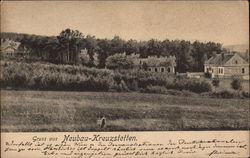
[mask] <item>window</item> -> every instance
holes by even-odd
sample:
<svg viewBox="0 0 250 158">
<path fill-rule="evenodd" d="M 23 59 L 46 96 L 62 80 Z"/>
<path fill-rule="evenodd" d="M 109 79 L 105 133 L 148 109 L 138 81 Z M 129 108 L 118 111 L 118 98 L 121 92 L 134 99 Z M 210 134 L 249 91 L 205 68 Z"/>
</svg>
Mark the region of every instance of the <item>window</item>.
<svg viewBox="0 0 250 158">
<path fill-rule="evenodd" d="M 161 72 L 164 72 L 165 69 L 163 68 L 161 68 Z"/>
<path fill-rule="evenodd" d="M 170 72 L 170 68 L 168 67 L 167 71 Z"/>
<path fill-rule="evenodd" d="M 155 72 L 157 72 L 157 68 L 155 68 Z"/>
<path fill-rule="evenodd" d="M 148 71 L 151 71 L 151 68 L 148 68 Z"/>
<path fill-rule="evenodd" d="M 245 73 L 245 69 L 243 67 L 242 69 L 242 73 L 244 74 Z"/>
<path fill-rule="evenodd" d="M 238 62 L 239 61 L 235 60 L 235 64 L 238 64 Z"/>
<path fill-rule="evenodd" d="M 224 68 L 223 67 L 219 67 L 218 70 L 218 74 L 224 74 Z"/>
</svg>

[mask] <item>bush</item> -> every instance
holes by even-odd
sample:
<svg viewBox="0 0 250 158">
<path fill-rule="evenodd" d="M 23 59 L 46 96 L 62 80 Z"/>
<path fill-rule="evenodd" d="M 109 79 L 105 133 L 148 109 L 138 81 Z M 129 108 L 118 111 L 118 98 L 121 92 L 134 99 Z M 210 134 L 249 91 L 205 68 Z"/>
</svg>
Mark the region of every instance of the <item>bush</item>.
<svg viewBox="0 0 250 158">
<path fill-rule="evenodd" d="M 220 92 L 215 92 L 212 94 L 214 97 L 223 98 L 233 98 L 237 96 L 235 93 L 225 90 Z"/>
<path fill-rule="evenodd" d="M 188 90 L 192 92 L 198 93 L 207 92 L 211 91 L 211 85 L 205 81 L 204 80 L 194 79 L 189 79 L 181 78 L 179 79 L 175 79 L 173 83 L 170 82 L 165 86 L 169 89 L 186 90 Z"/>
<path fill-rule="evenodd" d="M 208 72 L 206 72 L 205 75 L 206 78 L 211 78 L 212 76 L 212 74 Z"/>
<path fill-rule="evenodd" d="M 29 89 L 52 90 L 68 90 L 91 91 L 108 91 L 110 87 L 114 84 L 113 77 L 113 73 L 110 71 L 93 69 L 82 67 L 63 65 L 45 64 L 35 63 L 31 64 L 21 63 L 7 63 L 1 66 L 3 67 L 1 82 L 1 87 L 8 87 Z"/>
<path fill-rule="evenodd" d="M 106 60 L 106 67 L 109 69 L 129 69 L 133 68 L 134 64 L 133 59 L 129 57 L 128 57 L 124 54 L 116 54 L 112 56 L 109 56 Z"/>
<path fill-rule="evenodd" d="M 212 83 L 214 87 L 218 87 L 220 82 L 219 78 L 214 78 L 212 81 Z"/>
<path fill-rule="evenodd" d="M 172 75 L 161 73 L 155 73 L 132 69 L 128 70 L 122 70 L 116 71 L 103 69 L 89 68 L 81 66 L 63 65 L 50 64 L 36 63 L 8 62 L 4 62 L 0 65 L 3 70 L 1 72 L 1 87 L 4 88 L 8 87 L 17 88 L 31 89 L 50 90 L 63 90 L 86 91 L 136 91 L 143 89 L 146 91 L 154 93 L 163 93 L 165 89 L 182 90 L 190 91 L 196 93 L 207 92 L 211 91 L 211 85 L 203 80 L 195 79 L 190 79 L 179 77 Z"/>
<path fill-rule="evenodd" d="M 231 87 L 235 90 L 241 90 L 242 88 L 242 80 L 239 78 L 233 78 L 233 81 L 231 83 Z"/>
<path fill-rule="evenodd" d="M 243 91 L 242 94 L 242 96 L 246 98 L 250 98 L 250 96 L 249 92 L 247 92 Z"/>
</svg>

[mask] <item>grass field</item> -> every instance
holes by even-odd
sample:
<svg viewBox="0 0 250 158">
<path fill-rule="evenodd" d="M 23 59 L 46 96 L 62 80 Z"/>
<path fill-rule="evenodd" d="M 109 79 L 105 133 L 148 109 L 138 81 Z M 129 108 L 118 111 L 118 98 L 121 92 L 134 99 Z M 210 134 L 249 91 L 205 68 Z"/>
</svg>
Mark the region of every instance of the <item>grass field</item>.
<svg viewBox="0 0 250 158">
<path fill-rule="evenodd" d="M 186 97 L 158 94 L 128 93 L 94 92 L 76 92 L 42 91 L 19 91 L 1 90 L 1 132 L 42 131 L 140 131 L 161 131 L 184 130 L 229 130 L 248 129 L 249 103 L 249 99 L 222 99 L 195 97 Z M 107 119 L 107 124 L 106 128 L 100 129 L 96 123 L 97 119 L 104 115 Z"/>
</svg>

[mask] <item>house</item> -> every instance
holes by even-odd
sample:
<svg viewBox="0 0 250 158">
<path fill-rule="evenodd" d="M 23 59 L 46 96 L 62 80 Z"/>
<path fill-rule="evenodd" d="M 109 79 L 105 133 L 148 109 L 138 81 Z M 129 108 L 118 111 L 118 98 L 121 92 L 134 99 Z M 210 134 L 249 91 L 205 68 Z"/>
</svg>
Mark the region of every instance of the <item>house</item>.
<svg viewBox="0 0 250 158">
<path fill-rule="evenodd" d="M 145 69 L 150 72 L 167 73 L 169 73 L 174 74 L 175 72 L 176 63 L 175 60 L 176 60 L 175 56 L 165 57 L 160 57 L 150 56 L 147 58 L 139 58 L 139 64 L 142 69 Z"/>
<path fill-rule="evenodd" d="M 7 56 L 23 56 L 30 55 L 29 51 L 24 47 L 22 47 L 20 42 L 16 42 L 8 39 L 1 39 L 1 47 L 0 51 L 2 55 Z"/>
<path fill-rule="evenodd" d="M 223 53 L 221 54 L 217 54 L 216 56 L 212 57 L 205 62 L 204 67 L 204 72 L 206 73 L 210 73 L 212 76 L 212 78 L 216 77 L 223 78 L 229 78 L 235 76 L 240 76 L 244 79 L 249 79 L 249 63 L 238 54 L 236 53 Z"/>
</svg>

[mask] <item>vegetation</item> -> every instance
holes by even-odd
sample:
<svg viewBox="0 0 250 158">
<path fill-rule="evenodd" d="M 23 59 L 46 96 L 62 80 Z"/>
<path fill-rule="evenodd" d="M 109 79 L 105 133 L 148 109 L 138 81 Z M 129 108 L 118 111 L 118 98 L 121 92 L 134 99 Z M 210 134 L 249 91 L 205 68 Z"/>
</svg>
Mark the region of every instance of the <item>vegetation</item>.
<svg viewBox="0 0 250 158">
<path fill-rule="evenodd" d="M 249 115 L 249 99 L 220 99 L 214 98 L 190 97 L 155 94 L 127 93 L 93 92 L 71 92 L 39 91 L 9 91 L 3 90 L 1 93 L 1 131 L 18 132 L 59 131 L 67 132 L 80 131 L 160 131 L 193 130 L 245 130 L 249 129 L 248 121 Z M 96 122 L 98 118 L 104 115 L 107 119 L 106 128 L 100 129 Z"/>
<path fill-rule="evenodd" d="M 103 130 L 107 131 L 168 130 L 231 130 L 248 129 L 248 110 L 249 100 L 239 98 L 250 98 L 249 90 L 239 92 L 247 86 L 242 86 L 243 82 L 239 79 L 234 79 L 230 85 L 233 89 L 238 90 L 238 94 L 230 88 L 221 89 L 214 92 L 212 91 L 211 84 L 217 88 L 225 87 L 225 82 L 218 79 L 193 79 L 166 73 L 159 73 L 144 71 L 149 67 L 146 63 L 136 68 L 132 54 L 145 58 L 151 56 L 176 57 L 176 72 L 187 72 L 202 71 L 204 62 L 208 58 L 223 51 L 220 44 L 211 42 L 204 43 L 197 41 L 193 42 L 181 40 L 168 40 L 160 41 L 153 39 L 148 41 L 124 40 L 117 36 L 112 39 L 99 39 L 89 35 L 85 36 L 77 30 L 65 29 L 56 37 L 51 37 L 11 33 L 1 33 L 1 38 L 8 39 L 21 42 L 21 47 L 28 49 L 32 55 L 27 58 L 23 57 L 15 58 L 8 57 L 1 61 L 1 73 L 0 82 L 2 90 L 1 95 L 1 131 L 23 132 L 28 131 L 98 131 Z M 96 120 L 104 114 L 107 119 L 107 125 L 105 129 L 100 129 L 96 124 Z M 87 53 L 81 53 L 84 48 Z M 31 90 L 44 90 L 42 91 L 29 91 Z M 20 91 L 12 91 L 16 88 Z M 146 94 L 148 93 L 159 93 L 157 94 Z M 206 75 L 210 78 L 211 74 Z M 220 98 L 229 98 L 223 100 Z"/>
<path fill-rule="evenodd" d="M 220 81 L 218 77 L 216 79 L 215 77 L 212 81 L 212 83 L 215 88 L 219 87 Z"/>
<path fill-rule="evenodd" d="M 244 92 L 244 91 L 241 93 L 232 92 L 227 90 L 222 90 L 224 91 L 215 92 L 211 93 L 212 98 L 213 97 L 220 98 L 250 98 L 249 92 Z"/>
<path fill-rule="evenodd" d="M 237 78 L 233 78 L 233 80 L 231 84 L 231 85 L 233 89 L 238 91 L 242 90 L 242 83 L 241 79 L 236 77 Z"/>
<path fill-rule="evenodd" d="M 2 88 L 13 87 L 11 88 L 26 89 L 53 90 L 62 90 L 85 91 L 140 91 L 140 89 L 144 89 L 150 86 L 162 86 L 168 89 L 187 90 L 198 93 L 211 91 L 211 85 L 203 80 L 196 79 L 178 78 L 173 75 L 158 73 L 147 72 L 140 70 L 135 69 L 127 71 L 127 70 L 114 71 L 105 69 L 87 68 L 88 67 L 66 65 L 44 64 L 35 62 L 31 63 L 17 62 L 8 61 L 10 62 L 2 62 L 1 69 L 2 67 L 1 76 L 1 84 Z"/>
<path fill-rule="evenodd" d="M 106 61 L 106 67 L 109 69 L 132 69 L 134 66 L 133 58 L 131 57 L 129 57 L 124 54 L 114 54 L 116 55 L 109 56 Z"/>
<path fill-rule="evenodd" d="M 205 72 L 205 77 L 208 78 L 212 78 L 212 74 L 208 72 Z"/>
<path fill-rule="evenodd" d="M 126 41 L 117 36 L 112 39 L 98 39 L 93 36 L 89 35 L 85 36 L 80 32 L 76 30 L 66 29 L 61 32 L 57 37 L 52 37 L 32 35 L 12 33 L 1 33 L 1 39 L 10 39 L 21 42 L 22 46 L 27 48 L 32 54 L 34 56 L 41 58 L 41 60 L 47 61 L 58 64 L 80 64 L 79 57 L 80 59 L 80 51 L 85 48 L 89 56 L 88 63 L 84 63 L 85 66 L 103 68 L 105 68 L 107 58 L 116 54 L 120 54 L 125 53 L 127 56 L 133 53 L 138 54 L 141 58 L 145 58 L 149 56 L 164 56 L 162 57 L 171 56 L 176 56 L 176 68 L 177 72 L 196 72 L 203 71 L 203 67 L 204 61 L 212 56 L 217 53 L 221 53 L 223 51 L 221 43 L 207 42 L 207 43 L 196 41 L 192 43 L 190 41 L 178 40 L 168 40 L 160 41 L 153 39 L 146 41 L 142 41 L 130 40 Z"/>
</svg>

